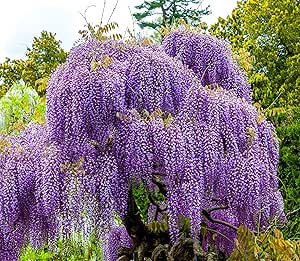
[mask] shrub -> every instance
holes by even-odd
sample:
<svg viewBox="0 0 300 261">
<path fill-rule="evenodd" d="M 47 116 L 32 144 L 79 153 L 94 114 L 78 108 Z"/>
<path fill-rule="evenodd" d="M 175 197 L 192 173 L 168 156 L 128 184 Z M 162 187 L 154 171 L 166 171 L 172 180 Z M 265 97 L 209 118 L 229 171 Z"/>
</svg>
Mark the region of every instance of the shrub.
<svg viewBox="0 0 300 261">
<path fill-rule="evenodd" d="M 0 133 L 13 134 L 17 134 L 30 122 L 34 122 L 41 123 L 45 121 L 44 117 L 45 113 L 45 102 L 40 98 L 35 90 L 30 87 L 25 86 L 21 85 L 15 84 L 10 89 L 0 100 Z"/>
</svg>

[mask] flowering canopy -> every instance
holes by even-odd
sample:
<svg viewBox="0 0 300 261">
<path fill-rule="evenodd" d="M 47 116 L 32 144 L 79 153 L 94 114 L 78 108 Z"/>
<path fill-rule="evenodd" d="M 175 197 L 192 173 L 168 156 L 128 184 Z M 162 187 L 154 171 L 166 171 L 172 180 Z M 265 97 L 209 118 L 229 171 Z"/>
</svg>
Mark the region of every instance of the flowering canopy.
<svg viewBox="0 0 300 261">
<path fill-rule="evenodd" d="M 273 219 L 284 220 L 283 202 L 277 183 L 278 143 L 274 127 L 259 114 L 251 104 L 250 89 L 243 73 L 231 58 L 229 47 L 223 42 L 209 36 L 189 32 L 177 31 L 167 36 L 161 46 L 145 46 L 141 43 L 132 44 L 115 41 L 100 42 L 91 40 L 73 48 L 66 62 L 53 73 L 47 89 L 47 126 L 32 126 L 17 138 L 2 137 L 0 149 L 0 260 L 15 260 L 22 243 L 30 242 L 37 246 L 47 242 L 51 245 L 61 236 L 80 231 L 86 236 L 96 233 L 103 242 L 108 244 L 105 251 L 107 260 L 116 260 L 117 243 L 129 249 L 138 243 L 122 228 L 115 226 L 115 215 L 125 221 L 129 214 L 129 192 L 133 184 L 143 183 L 149 193 L 163 189 L 165 196 L 163 204 L 167 206 L 159 213 L 167 216 L 168 232 L 173 243 L 180 237 L 182 217 L 189 220 L 191 238 L 199 239 L 201 225 L 205 224 L 232 240 L 235 236 L 235 227 L 243 224 L 254 230 L 267 227 Z M 208 232 L 202 241 L 203 247 L 212 244 L 229 254 L 234 244 L 220 236 L 214 237 Z"/>
</svg>

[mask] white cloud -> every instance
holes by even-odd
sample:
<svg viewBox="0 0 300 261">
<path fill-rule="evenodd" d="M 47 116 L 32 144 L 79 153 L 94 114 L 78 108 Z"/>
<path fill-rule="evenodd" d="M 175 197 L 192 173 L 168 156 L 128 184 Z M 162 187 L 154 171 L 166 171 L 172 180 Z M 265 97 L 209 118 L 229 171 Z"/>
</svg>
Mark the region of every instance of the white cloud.
<svg viewBox="0 0 300 261">
<path fill-rule="evenodd" d="M 19 58 L 23 56 L 26 50 L 26 46 L 30 45 L 34 36 L 38 36 L 42 30 L 45 30 L 56 33 L 58 39 L 62 40 L 64 47 L 68 49 L 72 46 L 73 42 L 79 37 L 78 30 L 83 29 L 85 22 L 79 12 L 83 13 L 88 6 L 94 5 L 97 7 L 90 7 L 87 11 L 87 17 L 89 21 L 96 23 L 100 22 L 103 6 L 103 0 L 26 0 L 11 0 L 9 1 L 1 1 L 0 8 L 0 24 L 2 25 L 0 29 L 0 61 L 3 61 L 4 57 Z M 121 31 L 125 31 L 127 26 L 132 27 L 132 21 L 128 7 L 128 1 L 120 0 L 119 3 L 111 20 L 119 23 Z M 106 4 L 104 22 L 107 21 L 114 7 L 115 1 L 110 0 L 106 0 Z M 140 0 L 130 0 L 131 9 L 135 5 L 139 4 Z"/>
<path fill-rule="evenodd" d="M 212 12 L 212 14 L 208 16 L 203 18 L 204 21 L 208 23 L 208 25 L 210 25 L 216 22 L 217 22 L 218 17 L 222 17 L 225 18 L 229 15 L 230 15 L 232 11 L 237 5 L 237 0 L 204 0 L 202 4 L 203 7 L 210 5 L 210 9 Z"/>
<path fill-rule="evenodd" d="M 78 30 L 83 29 L 85 23 L 79 12 L 83 13 L 88 6 L 94 5 L 97 7 L 90 7 L 87 11 L 87 19 L 95 24 L 100 22 L 103 6 L 103 0 L 13 0 L 2 0 L 0 4 L 0 63 L 7 56 L 13 58 L 22 58 L 26 50 L 26 46 L 30 46 L 34 36 L 38 36 L 43 29 L 57 34 L 57 39 L 61 39 L 64 48 L 69 49 L 75 41 L 79 37 Z M 133 13 L 134 6 L 140 4 L 144 0 L 120 0 L 112 18 L 111 21 L 116 21 L 120 27 L 120 32 L 124 33 L 127 26 L 132 30 L 133 24 L 128 5 Z M 227 16 L 236 5 L 236 0 L 204 0 L 203 7 L 210 5 L 213 14 L 202 19 L 210 24 L 216 21 L 218 16 Z M 104 23 L 107 21 L 111 13 L 116 2 L 112 0 L 106 0 L 106 5 L 104 19 Z"/>
</svg>

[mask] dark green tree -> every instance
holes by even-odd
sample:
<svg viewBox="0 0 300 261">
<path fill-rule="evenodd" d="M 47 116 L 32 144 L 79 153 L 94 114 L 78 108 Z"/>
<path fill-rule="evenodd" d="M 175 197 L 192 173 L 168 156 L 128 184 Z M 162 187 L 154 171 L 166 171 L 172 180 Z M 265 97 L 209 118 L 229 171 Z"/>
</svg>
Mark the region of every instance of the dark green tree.
<svg viewBox="0 0 300 261">
<path fill-rule="evenodd" d="M 282 190 L 285 201 L 285 209 L 288 214 L 288 222 L 283 231 L 287 238 L 300 238 L 300 189 L 299 191 L 300 183 L 300 140 L 299 136 L 300 130 L 300 107 L 296 107 L 280 116 L 280 125 L 277 129 L 277 133 L 280 140 L 280 146 L 279 177 L 282 182 Z"/>
<path fill-rule="evenodd" d="M 22 72 L 24 69 L 24 61 L 20 59 L 13 60 L 7 57 L 6 57 L 4 62 L 0 64 L 0 98 L 3 97 L 14 83 L 19 83 L 21 80 L 22 76 Z"/>
<path fill-rule="evenodd" d="M 22 59 L 14 60 L 7 58 L 0 66 L 0 97 L 4 95 L 11 86 L 15 83 L 21 83 L 33 87 L 39 94 L 44 96 L 48 79 L 52 71 L 60 64 L 66 61 L 67 54 L 61 46 L 61 42 L 55 38 L 55 34 L 46 31 L 42 31 L 40 37 L 34 37 L 31 47 L 28 47 L 25 55 L 26 57 L 23 61 Z"/>
<path fill-rule="evenodd" d="M 141 4 L 135 7 L 138 11 L 132 14 L 137 21 L 138 25 L 142 28 L 151 28 L 155 30 L 159 30 L 162 26 L 166 26 L 172 24 L 175 20 L 181 19 L 188 23 L 192 25 L 196 25 L 200 24 L 201 18 L 205 15 L 210 14 L 209 6 L 204 9 L 201 9 L 202 0 L 154 0 L 150 1 L 145 1 Z"/>
</svg>

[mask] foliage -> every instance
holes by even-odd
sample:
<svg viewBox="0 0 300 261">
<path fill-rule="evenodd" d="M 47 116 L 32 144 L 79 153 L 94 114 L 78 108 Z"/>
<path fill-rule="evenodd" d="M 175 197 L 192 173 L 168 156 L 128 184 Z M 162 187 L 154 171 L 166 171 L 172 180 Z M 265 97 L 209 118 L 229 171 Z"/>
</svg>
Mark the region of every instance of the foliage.
<svg viewBox="0 0 300 261">
<path fill-rule="evenodd" d="M 55 34 L 43 31 L 39 37 L 35 37 L 33 40 L 32 46 L 27 48 L 26 57 L 24 60 L 13 60 L 7 57 L 4 62 L 0 64 L 0 74 L 1 84 L 0 88 L 2 96 L 14 83 L 26 84 L 24 85 L 32 86 L 41 96 L 45 95 L 46 87 L 48 79 L 52 71 L 61 63 L 65 62 L 67 54 L 60 46 L 61 42 L 55 39 Z"/>
<path fill-rule="evenodd" d="M 80 260 L 91 261 L 102 261 L 102 247 L 99 242 L 95 237 L 91 237 L 86 243 L 78 234 L 76 237 L 73 237 L 67 240 L 62 240 L 57 242 L 56 248 L 51 250 L 46 246 L 40 249 L 33 248 L 29 245 L 23 249 L 22 254 L 19 261 L 32 261 L 36 260 L 55 261 L 76 261 Z"/>
<path fill-rule="evenodd" d="M 209 31 L 216 36 L 228 39 L 234 51 L 238 53 L 247 53 L 247 64 L 251 63 L 252 66 L 245 68 L 249 75 L 249 81 L 253 88 L 253 97 L 255 102 L 259 102 L 263 108 L 267 107 L 275 100 L 274 107 L 294 106 L 299 104 L 300 78 L 298 70 L 300 59 L 300 20 L 299 16 L 300 8 L 299 1 L 295 0 L 274 1 L 272 0 L 250 0 L 239 2 L 237 7 L 227 19 L 219 18 L 218 24 L 212 25 Z"/>
<path fill-rule="evenodd" d="M 118 33 L 115 33 L 111 34 L 111 32 L 119 27 L 119 26 L 116 22 L 112 22 L 105 25 L 96 25 L 94 26 L 91 24 L 86 20 L 86 25 L 87 29 L 81 30 L 79 30 L 79 34 L 81 35 L 82 39 L 87 40 L 93 38 L 98 40 L 101 41 L 110 40 L 108 39 L 118 40 L 122 39 L 122 35 Z"/>
<path fill-rule="evenodd" d="M 133 194 L 134 200 L 135 200 L 139 210 L 139 212 L 143 221 L 146 222 L 147 222 L 148 218 L 148 210 L 150 203 L 149 197 L 148 196 L 146 187 L 141 183 L 134 187 Z"/>
<path fill-rule="evenodd" d="M 0 100 L 0 133 L 13 134 L 18 134 L 28 123 L 32 122 L 41 123 L 46 122 L 44 117 L 46 108 L 45 100 L 39 97 L 37 92 L 33 89 L 29 87 L 21 85 L 15 84 L 10 89 Z"/>
<path fill-rule="evenodd" d="M 21 255 L 20 260 L 23 261 L 44 260 L 45 261 L 49 261 L 53 258 L 53 254 L 46 248 L 38 250 L 35 249 L 29 246 L 22 251 L 25 252 Z"/>
<path fill-rule="evenodd" d="M 134 18 L 136 19 L 138 24 L 142 29 L 147 28 L 158 30 L 162 27 L 173 24 L 176 20 L 181 19 L 185 21 L 186 23 L 190 23 L 194 26 L 200 24 L 201 17 L 210 13 L 207 6 L 205 9 L 199 10 L 202 2 L 201 0 L 179 0 L 181 1 L 169 0 L 162 1 L 154 0 L 151 1 L 145 1 L 141 4 L 134 7 L 137 9 L 137 13 L 133 13 Z M 150 21 L 151 18 L 155 20 Z"/>
<path fill-rule="evenodd" d="M 300 129 L 300 111 L 299 107 L 292 110 L 292 111 L 281 114 L 280 124 L 277 128 L 278 135 L 280 140 L 280 150 L 279 173 L 279 177 L 283 184 L 281 185 L 284 199 L 285 199 L 285 208 L 287 213 L 294 213 L 288 217 L 289 223 L 285 226 L 283 231 L 286 237 L 291 238 L 300 238 L 300 220 L 299 216 L 300 210 L 300 193 L 299 189 L 300 183 L 300 165 L 299 161 L 300 155 L 300 141 L 299 137 Z"/>
<path fill-rule="evenodd" d="M 297 241 L 287 240 L 284 239 L 282 233 L 278 230 L 274 228 L 264 233 L 255 234 L 244 226 L 239 227 L 237 238 L 235 240 L 236 249 L 231 255 L 229 259 L 233 261 L 235 260 L 246 261 L 263 260 L 284 261 L 299 260 L 300 256 L 300 240 Z"/>
<path fill-rule="evenodd" d="M 140 260 L 151 257 L 154 261 L 169 256 L 178 261 L 207 257 L 210 253 L 210 246 L 227 255 L 231 254 L 238 226 L 242 224 L 254 231 L 267 229 L 274 219 L 278 222 L 284 222 L 283 200 L 278 188 L 277 174 L 278 152 L 278 142 L 274 126 L 263 117 L 251 103 L 251 93 L 244 74 L 233 60 L 227 44 L 210 36 L 188 31 L 182 28 L 168 34 L 161 46 L 108 40 L 100 41 L 92 38 L 71 49 L 66 63 L 58 67 L 52 75 L 47 88 L 47 124 L 30 126 L 17 137 L 1 136 L 0 163 L 0 249 L 0 258 L 16 260 L 22 245 L 28 243 L 37 248 L 44 244 L 52 248 L 58 240 L 70 238 L 74 233 L 82 232 L 84 238 L 94 235 L 104 244 L 106 260 L 114 261 L 117 256 L 129 259 L 135 256 Z M 145 196 L 144 204 L 135 200 L 134 193 Z M 138 213 L 148 205 L 148 213 Z M 116 220 L 122 220 L 121 227 Z M 141 185 L 135 192 L 134 187 Z"/>
</svg>

